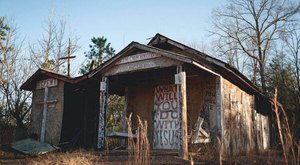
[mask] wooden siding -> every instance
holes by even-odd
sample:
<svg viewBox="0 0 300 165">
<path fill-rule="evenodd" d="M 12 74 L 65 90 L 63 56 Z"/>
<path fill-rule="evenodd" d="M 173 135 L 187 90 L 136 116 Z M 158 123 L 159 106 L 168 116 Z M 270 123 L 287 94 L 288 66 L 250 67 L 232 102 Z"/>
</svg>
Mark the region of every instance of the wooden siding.
<svg viewBox="0 0 300 165">
<path fill-rule="evenodd" d="M 58 144 L 60 140 L 61 129 L 62 125 L 63 112 L 64 102 L 64 82 L 60 81 L 58 81 L 58 86 L 53 87 L 49 87 L 48 97 L 47 100 L 57 100 L 56 102 L 49 104 L 47 104 L 46 125 L 45 130 L 45 142 L 48 142 L 52 144 Z M 43 113 L 44 88 L 40 89 L 38 89 L 33 91 L 33 104 L 31 114 L 31 121 L 30 134 L 36 134 L 40 139 L 41 132 Z"/>
<path fill-rule="evenodd" d="M 256 109 L 254 101 L 254 96 L 247 93 L 225 79 L 223 82 L 223 96 L 224 124 L 224 134 L 223 143 L 226 155 L 234 155 L 240 153 L 245 153 L 256 150 L 261 151 L 269 147 L 269 138 L 268 134 L 269 129 L 268 116 L 264 116 L 260 113 L 256 113 Z"/>
</svg>

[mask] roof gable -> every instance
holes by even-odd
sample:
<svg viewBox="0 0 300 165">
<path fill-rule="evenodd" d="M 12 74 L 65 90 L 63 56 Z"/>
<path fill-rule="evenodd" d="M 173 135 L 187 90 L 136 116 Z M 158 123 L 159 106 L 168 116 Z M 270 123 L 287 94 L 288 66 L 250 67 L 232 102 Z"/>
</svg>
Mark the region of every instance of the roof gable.
<svg viewBox="0 0 300 165">
<path fill-rule="evenodd" d="M 101 73 L 101 75 L 109 75 L 116 74 L 133 71 L 134 70 L 140 70 L 161 67 L 167 67 L 173 65 L 179 65 L 179 63 L 185 62 L 192 63 L 192 61 L 189 57 L 179 54 L 154 47 L 147 45 L 140 44 L 136 42 L 133 42 L 130 44 L 114 57 L 90 73 L 89 76 L 90 78 L 96 74 Z"/>
<path fill-rule="evenodd" d="M 167 45 L 171 45 L 171 46 L 181 50 L 186 53 L 186 55 L 190 57 L 197 62 L 205 65 L 210 68 L 211 69 L 215 68 L 218 73 L 224 76 L 226 76 L 230 78 L 230 79 L 234 79 L 241 82 L 245 84 L 251 88 L 255 91 L 261 94 L 263 94 L 262 93 L 257 86 L 252 83 L 246 76 L 241 73 L 235 68 L 220 60 L 210 56 L 204 53 L 190 47 L 178 42 L 158 33 L 148 42 L 150 43 L 146 44 L 155 47 L 160 47 L 160 48 Z M 210 64 L 213 67 L 209 67 Z"/>
<path fill-rule="evenodd" d="M 188 46 L 176 41 L 169 38 L 165 36 L 158 33 L 149 41 L 149 42 L 147 45 L 155 47 L 161 48 L 165 46 L 168 47 L 167 45 L 171 46 L 185 52 L 185 56 L 186 55 L 192 58 L 196 61 L 198 62 L 202 62 L 206 61 L 210 63 L 214 63 L 215 64 L 223 67 L 228 64 L 220 60 L 210 56 L 206 54 Z"/>
<path fill-rule="evenodd" d="M 21 85 L 20 89 L 24 90 L 28 90 L 31 91 L 34 89 L 37 82 L 43 80 L 52 78 L 55 79 L 62 81 L 66 83 L 68 83 L 73 84 L 83 80 L 87 78 L 86 74 L 75 78 L 73 78 L 56 73 L 51 71 L 39 68 L 36 72 Z"/>
</svg>

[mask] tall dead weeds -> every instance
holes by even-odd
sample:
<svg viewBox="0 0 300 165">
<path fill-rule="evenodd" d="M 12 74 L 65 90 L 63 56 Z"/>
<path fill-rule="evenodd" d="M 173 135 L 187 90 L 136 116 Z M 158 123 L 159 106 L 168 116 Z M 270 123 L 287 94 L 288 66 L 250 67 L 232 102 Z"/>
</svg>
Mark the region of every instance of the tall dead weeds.
<svg viewBox="0 0 300 165">
<path fill-rule="evenodd" d="M 291 129 L 290 129 L 288 116 L 287 115 L 283 107 L 277 100 L 277 88 L 275 88 L 273 101 L 272 101 L 274 105 L 273 111 L 274 111 L 276 118 L 276 122 L 278 129 L 278 131 L 283 152 L 283 156 L 285 164 L 289 164 L 290 163 L 294 165 L 299 165 L 299 144 L 294 140 L 293 133 Z M 296 155 L 295 149 L 297 149 L 298 150 L 298 154 Z"/>
<path fill-rule="evenodd" d="M 139 118 L 141 117 L 137 116 L 138 120 L 138 125 L 137 129 L 136 138 L 134 138 L 132 131 L 132 122 L 131 117 L 132 119 L 132 113 L 131 115 L 130 113 L 129 118 L 127 118 L 128 130 L 128 137 L 129 135 L 128 142 L 128 150 L 129 160 L 129 164 L 141 164 L 146 165 L 151 164 L 150 144 L 149 143 L 147 134 L 148 130 L 148 125 L 146 119 L 144 122 Z"/>
</svg>

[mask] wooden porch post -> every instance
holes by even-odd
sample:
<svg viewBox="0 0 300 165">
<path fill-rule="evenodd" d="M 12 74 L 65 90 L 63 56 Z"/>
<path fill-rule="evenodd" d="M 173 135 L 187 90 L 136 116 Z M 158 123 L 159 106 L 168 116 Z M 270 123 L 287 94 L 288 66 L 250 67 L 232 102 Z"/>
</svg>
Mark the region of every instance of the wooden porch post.
<svg viewBox="0 0 300 165">
<path fill-rule="evenodd" d="M 100 149 L 104 149 L 105 145 L 105 141 L 106 121 L 106 109 L 108 93 L 108 81 L 106 77 L 103 77 L 101 82 L 100 83 L 100 101 L 99 118 L 98 136 L 98 143 L 97 148 Z"/>
<path fill-rule="evenodd" d="M 180 124 L 179 131 L 179 156 L 187 160 L 188 158 L 188 147 L 187 128 L 187 112 L 186 85 L 186 74 L 183 70 L 182 72 L 182 66 L 178 66 L 180 67 L 177 67 L 177 75 L 176 75 L 179 81 L 177 81 L 177 89 L 179 96 L 178 119 Z"/>
</svg>

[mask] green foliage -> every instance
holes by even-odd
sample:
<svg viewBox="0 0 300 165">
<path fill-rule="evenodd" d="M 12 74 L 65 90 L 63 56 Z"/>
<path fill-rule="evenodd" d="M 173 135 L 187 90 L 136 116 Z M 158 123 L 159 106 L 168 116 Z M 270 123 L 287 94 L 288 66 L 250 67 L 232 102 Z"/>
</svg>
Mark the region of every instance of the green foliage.
<svg viewBox="0 0 300 165">
<path fill-rule="evenodd" d="M 111 46 L 111 45 L 104 36 L 100 37 L 95 38 L 94 36 L 91 40 L 93 44 L 89 45 L 90 49 L 89 51 L 84 53 L 86 57 L 87 57 L 89 62 L 84 66 L 80 69 L 80 73 L 83 74 L 87 72 L 88 72 L 89 69 L 91 64 L 92 59 L 94 62 L 94 66 L 97 67 L 101 65 L 101 64 L 109 59 L 115 55 L 115 51 Z"/>
<path fill-rule="evenodd" d="M 5 40 L 5 36 L 7 35 L 9 30 L 10 30 L 10 28 L 8 24 L 4 23 L 5 19 L 5 17 L 3 16 L 1 17 L 0 18 L 0 38 L 1 40 Z"/>
<path fill-rule="evenodd" d="M 107 113 L 107 131 L 122 131 L 125 117 L 123 113 L 125 109 L 126 105 L 125 98 L 124 96 L 112 95 L 110 95 L 108 100 Z"/>
<path fill-rule="evenodd" d="M 295 100 L 297 94 L 295 90 L 296 88 L 296 80 L 293 74 L 293 70 L 290 63 L 287 63 L 285 60 L 284 55 L 280 56 L 277 56 L 273 58 L 269 66 L 269 70 L 270 74 L 268 81 L 268 84 L 270 93 L 272 93 L 275 86 L 278 90 L 278 101 L 282 104 L 284 105 L 285 109 L 295 109 L 296 107 L 297 100 Z"/>
</svg>

